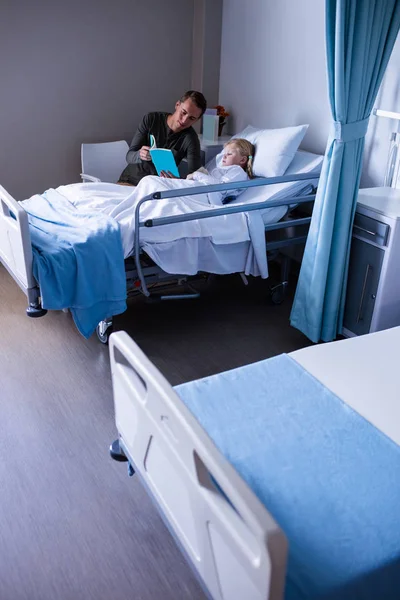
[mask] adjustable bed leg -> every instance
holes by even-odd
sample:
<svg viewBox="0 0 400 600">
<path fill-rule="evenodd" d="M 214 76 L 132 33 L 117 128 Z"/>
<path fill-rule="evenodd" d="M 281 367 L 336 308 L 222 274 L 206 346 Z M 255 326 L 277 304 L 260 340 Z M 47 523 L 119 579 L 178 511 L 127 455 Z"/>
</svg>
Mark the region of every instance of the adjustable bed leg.
<svg viewBox="0 0 400 600">
<path fill-rule="evenodd" d="M 27 289 L 28 303 L 28 307 L 26 311 L 27 316 L 34 318 L 41 317 L 47 314 L 47 310 L 42 308 L 41 303 L 40 293 L 39 288 L 35 287 Z"/>
<path fill-rule="evenodd" d="M 41 317 L 47 314 L 47 310 L 42 308 L 40 304 L 36 306 L 30 304 L 26 310 L 26 313 L 28 317 L 34 318 Z"/>
<path fill-rule="evenodd" d="M 286 286 L 288 283 L 289 276 L 291 264 L 291 259 L 289 256 L 282 254 L 281 267 L 281 282 Z"/>
<path fill-rule="evenodd" d="M 125 454 L 121 448 L 119 443 L 119 439 L 115 439 L 111 444 L 109 450 L 110 455 L 112 459 L 118 462 L 128 462 L 128 475 L 133 476 L 135 472 L 132 466 L 129 462 Z"/>
<path fill-rule="evenodd" d="M 274 287 L 270 288 L 271 298 L 272 303 L 278 305 L 282 303 L 285 299 L 286 289 L 288 285 L 288 281 L 291 263 L 290 257 L 282 254 L 281 257 L 281 282 Z"/>
<path fill-rule="evenodd" d="M 97 325 L 96 329 L 96 333 L 98 338 L 101 343 L 106 344 L 108 343 L 109 336 L 111 335 L 113 328 L 112 329 L 113 323 L 112 318 L 109 318 L 102 321 Z"/>
</svg>

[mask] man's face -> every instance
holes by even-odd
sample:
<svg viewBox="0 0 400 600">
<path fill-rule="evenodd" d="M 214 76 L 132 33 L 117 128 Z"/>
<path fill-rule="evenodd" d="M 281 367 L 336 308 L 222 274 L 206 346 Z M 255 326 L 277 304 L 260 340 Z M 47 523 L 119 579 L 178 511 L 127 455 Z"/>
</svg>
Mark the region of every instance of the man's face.
<svg viewBox="0 0 400 600">
<path fill-rule="evenodd" d="M 201 109 L 189 98 L 182 102 L 178 101 L 175 106 L 175 111 L 172 115 L 171 124 L 171 129 L 175 132 L 179 132 L 184 130 L 188 128 L 198 121 L 202 115 Z"/>
</svg>

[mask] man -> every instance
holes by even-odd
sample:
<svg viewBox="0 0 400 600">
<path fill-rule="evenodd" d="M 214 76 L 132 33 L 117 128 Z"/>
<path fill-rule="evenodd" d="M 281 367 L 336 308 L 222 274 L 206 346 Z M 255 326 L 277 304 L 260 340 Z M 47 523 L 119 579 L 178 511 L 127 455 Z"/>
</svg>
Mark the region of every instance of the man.
<svg viewBox="0 0 400 600">
<path fill-rule="evenodd" d="M 172 149 L 177 166 L 186 156 L 188 164 L 188 174 L 196 171 L 201 165 L 200 145 L 197 134 L 192 127 L 202 116 L 207 107 L 206 100 L 202 93 L 191 90 L 185 93 L 176 104 L 174 113 L 158 112 L 147 113 L 142 120 L 134 136 L 129 150 L 127 154 L 127 166 L 120 176 L 119 183 L 137 185 L 140 180 L 147 175 L 158 175 L 152 162 L 149 151 L 150 147 L 150 133 L 154 136 L 158 148 Z"/>
</svg>

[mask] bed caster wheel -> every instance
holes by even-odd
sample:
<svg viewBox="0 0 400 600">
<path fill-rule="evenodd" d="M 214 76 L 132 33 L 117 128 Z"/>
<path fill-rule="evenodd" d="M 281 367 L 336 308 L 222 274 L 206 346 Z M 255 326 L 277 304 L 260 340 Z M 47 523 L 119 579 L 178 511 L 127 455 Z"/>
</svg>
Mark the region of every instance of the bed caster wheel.
<svg viewBox="0 0 400 600">
<path fill-rule="evenodd" d="M 278 305 L 282 304 L 285 298 L 285 288 L 284 284 L 280 284 L 270 289 L 270 294 L 271 301 L 274 305 Z"/>
<path fill-rule="evenodd" d="M 47 310 L 40 307 L 29 306 L 26 310 L 26 313 L 28 317 L 34 318 L 38 318 L 46 315 L 47 314 Z"/>
<path fill-rule="evenodd" d="M 96 330 L 96 334 L 99 340 L 102 344 L 108 344 L 109 337 L 111 334 L 113 330 L 112 323 L 112 321 L 102 321 L 97 325 Z"/>
<path fill-rule="evenodd" d="M 112 459 L 118 462 L 128 462 L 128 476 L 132 477 L 135 473 L 134 469 L 123 451 L 120 447 L 119 438 L 110 445 L 109 452 Z"/>
<path fill-rule="evenodd" d="M 112 443 L 109 448 L 109 452 L 112 459 L 119 462 L 128 462 L 128 459 L 122 449 L 120 448 L 119 439 L 115 439 Z"/>
</svg>

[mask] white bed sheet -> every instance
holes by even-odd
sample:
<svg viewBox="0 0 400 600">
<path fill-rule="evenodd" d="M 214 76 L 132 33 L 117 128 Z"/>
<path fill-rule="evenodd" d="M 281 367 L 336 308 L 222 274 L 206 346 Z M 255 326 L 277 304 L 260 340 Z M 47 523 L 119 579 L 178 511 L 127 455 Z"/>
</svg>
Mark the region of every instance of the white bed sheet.
<svg viewBox="0 0 400 600">
<path fill-rule="evenodd" d="M 289 355 L 345 402 L 400 446 L 400 412 L 399 369 L 400 327 L 385 330 L 345 340 L 316 345 L 293 352 Z"/>
<path fill-rule="evenodd" d="M 263 225 L 278 222 L 287 212 L 289 206 L 285 205 L 247 213 L 241 213 L 141 230 L 140 235 L 141 245 L 148 255 L 165 271 L 172 274 L 193 275 L 200 271 L 221 274 L 240 272 L 255 276 L 268 277 L 268 272 Z M 67 198 L 77 209 L 83 211 L 100 210 L 116 218 L 120 225 L 125 257 L 131 256 L 133 249 L 134 211 L 136 201 L 132 188 L 103 182 L 61 186 L 56 190 Z M 184 196 L 172 201 L 160 201 L 144 204 L 141 211 L 141 219 L 146 219 L 203 210 L 211 208 L 204 194 L 196 196 Z M 238 197 L 234 204 L 243 204 L 281 199 L 301 194 L 302 190 L 310 191 L 310 182 L 315 184 L 317 180 L 311 180 L 269 185 L 248 189 Z M 323 157 L 308 152 L 298 151 L 287 173 L 317 173 L 320 169 Z M 154 190 L 149 179 L 149 193 Z M 170 179 L 171 187 L 176 181 Z M 122 206 L 124 210 L 119 215 Z"/>
<path fill-rule="evenodd" d="M 142 246 L 144 251 L 159 265 L 168 273 L 176 273 L 175 267 L 180 257 L 185 256 L 185 261 L 187 268 L 184 274 L 193 275 L 200 271 L 218 274 L 226 274 L 242 272 L 249 275 L 268 277 L 268 271 L 265 264 L 261 266 L 262 272 L 257 259 L 257 255 L 253 252 L 250 240 L 229 244 L 217 244 L 207 237 L 201 238 L 184 238 L 164 243 L 151 243 L 143 242 Z M 264 226 L 272 223 L 276 223 L 284 217 L 288 210 L 288 205 L 264 209 L 260 212 Z M 293 184 L 293 188 L 299 195 L 303 189 L 309 193 L 310 187 L 309 183 L 303 181 Z M 286 190 L 281 190 L 277 199 L 285 197 Z M 258 238 L 264 234 L 260 232 Z"/>
</svg>

